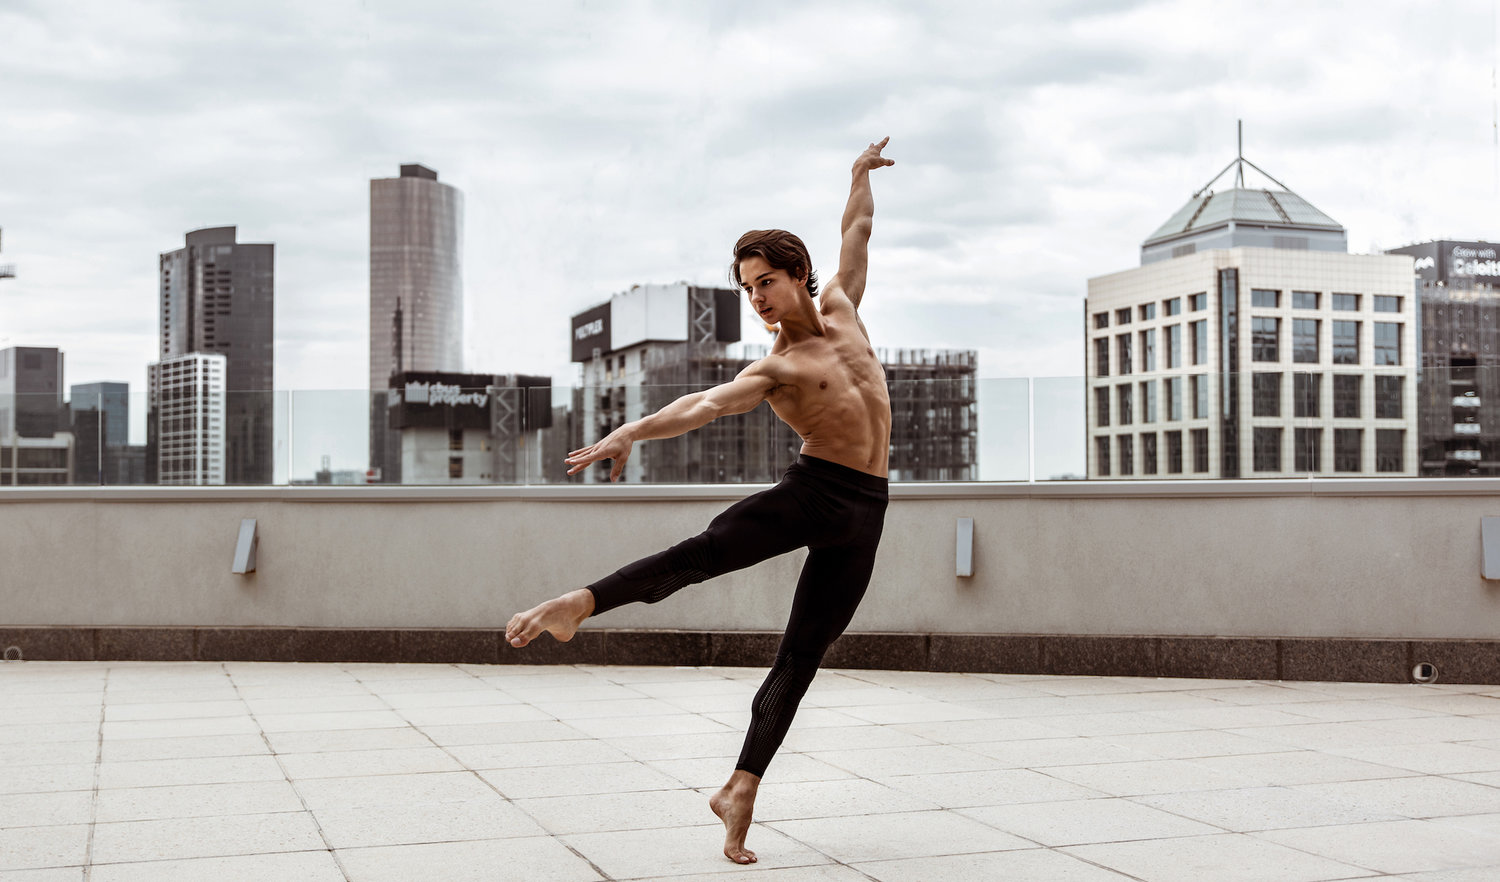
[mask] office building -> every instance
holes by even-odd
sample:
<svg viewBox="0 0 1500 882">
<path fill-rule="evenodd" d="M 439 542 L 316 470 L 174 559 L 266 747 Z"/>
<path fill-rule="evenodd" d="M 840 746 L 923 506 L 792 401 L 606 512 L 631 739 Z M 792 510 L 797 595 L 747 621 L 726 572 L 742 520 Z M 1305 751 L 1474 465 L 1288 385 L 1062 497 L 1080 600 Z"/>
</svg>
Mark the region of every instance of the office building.
<svg viewBox="0 0 1500 882">
<path fill-rule="evenodd" d="M 187 234 L 185 247 L 160 255 L 161 353 L 162 363 L 195 353 L 220 354 L 226 361 L 223 479 L 232 484 L 269 484 L 273 478 L 274 244 L 238 243 L 234 226 L 200 229 Z"/>
<path fill-rule="evenodd" d="M 69 398 L 69 409 L 74 413 L 88 410 L 99 411 L 102 415 L 102 436 L 100 444 L 104 447 L 122 447 L 128 445 L 129 385 L 122 382 L 97 382 L 85 384 L 75 384 L 70 387 Z"/>
<path fill-rule="evenodd" d="M 1414 260 L 1419 336 L 1419 359 L 1420 472 L 1432 476 L 1500 476 L 1500 246 L 1490 242 L 1439 240 L 1393 249 L 1386 253 L 1410 255 Z"/>
<path fill-rule="evenodd" d="M 393 375 L 389 398 L 388 424 L 398 439 L 403 484 L 474 484 L 539 482 L 542 469 L 542 432 L 553 424 L 550 397 L 551 379 L 545 376 L 472 374 L 409 371 Z"/>
<path fill-rule="evenodd" d="M 70 482 L 74 467 L 74 439 L 66 424 L 62 400 L 64 357 L 59 349 L 47 347 L 11 347 L 0 351 L 0 485 L 66 484 Z"/>
<path fill-rule="evenodd" d="M 221 485 L 226 483 L 228 361 L 223 354 L 192 353 L 148 365 L 148 409 L 146 467 L 146 483 L 180 485 Z"/>
<path fill-rule="evenodd" d="M 122 484 L 143 483 L 145 446 L 129 446 L 129 385 L 121 382 L 84 383 L 70 386 L 69 405 L 76 448 L 74 482 L 82 484 Z"/>
<path fill-rule="evenodd" d="M 401 165 L 399 177 L 370 181 L 369 387 L 371 391 L 370 464 L 385 482 L 402 482 L 399 436 L 389 427 L 387 394 L 394 374 L 415 371 L 458 373 L 463 371 L 462 192 L 438 181 L 438 173 L 419 164 Z"/>
<path fill-rule="evenodd" d="M 1415 303 L 1410 256 L 1348 254 L 1344 227 L 1269 176 L 1271 186 L 1255 189 L 1244 186 L 1244 157 L 1239 157 L 1146 239 L 1141 248 L 1141 266 L 1089 280 L 1084 319 L 1087 375 L 1088 476 L 1092 479 L 1267 478 L 1298 476 L 1393 476 L 1417 474 Z M 1209 188 L 1234 168 L 1234 185 L 1220 192 Z"/>
<path fill-rule="evenodd" d="M 767 350 L 763 347 L 731 346 L 740 339 L 739 293 L 730 289 L 677 285 L 639 285 L 572 317 L 572 358 L 582 366 L 582 386 L 574 391 L 572 448 L 593 442 L 622 424 L 656 411 L 681 395 L 729 381 Z M 970 480 L 978 457 L 974 352 L 899 350 L 877 353 L 885 367 L 893 411 L 890 471 L 891 480 Z M 627 462 L 623 480 L 653 483 L 727 483 L 776 481 L 801 448 L 801 438 L 764 404 L 748 413 L 726 416 L 684 435 L 639 446 Z M 579 475 L 584 482 L 607 481 L 610 463 L 601 463 Z"/>
</svg>

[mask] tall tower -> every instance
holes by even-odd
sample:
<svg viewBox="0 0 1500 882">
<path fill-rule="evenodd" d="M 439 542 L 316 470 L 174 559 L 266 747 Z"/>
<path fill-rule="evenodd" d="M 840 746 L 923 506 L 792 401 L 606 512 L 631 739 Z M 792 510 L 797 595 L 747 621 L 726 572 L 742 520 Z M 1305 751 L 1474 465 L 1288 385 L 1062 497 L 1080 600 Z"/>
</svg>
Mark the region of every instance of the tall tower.
<svg viewBox="0 0 1500 882">
<path fill-rule="evenodd" d="M 221 354 L 226 358 L 225 441 L 223 480 L 231 484 L 269 484 L 273 477 L 272 415 L 274 312 L 274 244 L 236 243 L 236 226 L 199 229 L 187 234 L 185 247 L 160 255 L 160 354 L 162 362 L 195 353 Z"/>
<path fill-rule="evenodd" d="M 458 189 L 438 182 L 438 172 L 417 164 L 404 164 L 397 178 L 372 179 L 370 194 L 370 313 L 369 388 L 371 393 L 370 456 L 372 468 L 380 469 L 382 482 L 400 482 L 400 435 L 389 428 L 387 406 L 391 375 L 403 371 L 461 372 L 463 367 L 462 229 L 463 197 Z"/>
</svg>

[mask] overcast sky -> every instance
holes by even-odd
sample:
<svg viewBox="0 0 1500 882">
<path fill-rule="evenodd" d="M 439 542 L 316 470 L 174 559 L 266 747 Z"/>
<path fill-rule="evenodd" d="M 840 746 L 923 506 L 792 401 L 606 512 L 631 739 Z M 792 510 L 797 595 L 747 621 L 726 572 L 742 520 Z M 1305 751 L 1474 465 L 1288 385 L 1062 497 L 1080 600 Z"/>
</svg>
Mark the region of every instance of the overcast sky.
<svg viewBox="0 0 1500 882">
<path fill-rule="evenodd" d="M 1347 227 L 1351 251 L 1366 252 L 1438 237 L 1500 239 L 1494 76 L 1495 0 L 1432 2 L 859 2 L 516 2 L 0 0 L 0 263 L 16 263 L 18 278 L 0 282 L 0 345 L 57 345 L 67 353 L 67 383 L 124 379 L 138 392 L 157 349 L 157 257 L 197 227 L 237 224 L 241 241 L 276 243 L 276 387 L 298 389 L 362 389 L 367 374 L 368 181 L 420 161 L 465 193 L 466 364 L 471 371 L 548 373 L 568 383 L 568 316 L 638 282 L 723 283 L 731 243 L 747 228 L 784 227 L 804 236 L 825 276 L 832 273 L 850 161 L 870 141 L 889 134 L 894 167 L 875 172 L 876 218 L 864 315 L 877 346 L 976 348 L 984 377 L 1081 375 L 1082 304 L 1087 278 L 1137 265 L 1139 243 L 1235 155 L 1235 119 L 1245 119 L 1245 155 Z M 747 341 L 766 342 L 746 311 Z"/>
</svg>

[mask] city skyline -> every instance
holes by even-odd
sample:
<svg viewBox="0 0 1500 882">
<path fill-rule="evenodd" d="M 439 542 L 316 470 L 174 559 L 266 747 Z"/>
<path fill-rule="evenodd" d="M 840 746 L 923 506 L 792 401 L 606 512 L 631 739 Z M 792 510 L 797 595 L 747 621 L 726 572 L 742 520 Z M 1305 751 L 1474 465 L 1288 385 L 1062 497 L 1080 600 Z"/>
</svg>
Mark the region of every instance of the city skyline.
<svg viewBox="0 0 1500 882">
<path fill-rule="evenodd" d="M 1234 153 L 1234 119 L 1246 119 L 1246 154 L 1346 224 L 1354 254 L 1440 238 L 1493 238 L 1497 192 L 1494 129 L 1494 3 L 1448 3 L 1443 18 L 1397 4 L 1361 4 L 1358 14 L 1289 4 L 1073 3 L 998 12 L 974 3 L 940 18 L 911 3 L 846 19 L 831 4 L 766 5 L 751 14 L 647 3 L 625 12 L 448 5 L 414 20 L 398 9 L 310 10 L 294 5 L 229 5 L 213 12 L 173 3 L 20 5 L 0 13 L 13 49 L 1 61 L 9 122 L 0 167 L 28 171 L 0 178 L 0 220 L 18 277 L 0 283 L 0 346 L 57 346 L 68 353 L 70 381 L 128 381 L 137 393 L 155 349 L 154 260 L 187 230 L 234 223 L 248 240 L 278 243 L 277 379 L 284 389 L 363 389 L 368 341 L 368 182 L 404 162 L 426 163 L 467 194 L 465 369 L 548 373 L 568 382 L 567 319 L 571 312 L 639 282 L 723 284 L 728 247 L 746 227 L 783 226 L 805 236 L 818 266 L 831 272 L 848 161 L 864 142 L 889 133 L 896 166 L 878 188 L 867 322 L 878 346 L 978 349 L 981 376 L 1084 376 L 1078 333 L 1087 278 L 1133 265 L 1140 242 Z M 1237 40 L 1204 52 L 1203 33 L 1234 34 Z"/>
</svg>

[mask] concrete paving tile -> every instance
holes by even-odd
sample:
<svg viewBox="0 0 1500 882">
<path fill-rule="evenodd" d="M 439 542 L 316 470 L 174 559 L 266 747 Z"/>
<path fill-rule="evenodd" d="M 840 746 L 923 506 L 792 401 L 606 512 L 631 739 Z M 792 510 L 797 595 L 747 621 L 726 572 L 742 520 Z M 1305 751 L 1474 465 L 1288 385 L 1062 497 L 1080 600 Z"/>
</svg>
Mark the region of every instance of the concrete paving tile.
<svg viewBox="0 0 1500 882">
<path fill-rule="evenodd" d="M 1330 750 L 1333 754 L 1391 767 L 1438 775 L 1495 771 L 1500 771 L 1500 751 L 1459 743 L 1434 743 L 1419 745 L 1405 745 L 1385 747 L 1362 747 Z"/>
<path fill-rule="evenodd" d="M 351 882 L 408 882 L 415 879 L 440 879 L 446 882 L 494 882 L 497 878 L 523 880 L 527 882 L 590 882 L 604 878 L 563 844 L 548 836 L 524 839 L 505 839 L 347 849 L 338 850 L 338 855 Z"/>
<path fill-rule="evenodd" d="M 140 703 L 132 704 L 109 701 L 104 717 L 106 724 L 129 721 L 178 720 L 244 716 L 250 714 L 246 702 L 236 699 L 209 701 L 184 701 Z"/>
<path fill-rule="evenodd" d="M 1458 716 L 1443 715 L 1404 719 L 1371 721 L 1368 725 L 1380 731 L 1424 742 L 1446 742 L 1479 741 L 1500 739 L 1500 717 Z"/>
<path fill-rule="evenodd" d="M 295 786 L 308 808 L 314 810 L 380 805 L 451 802 L 478 799 L 493 795 L 493 791 L 471 772 L 402 774 L 298 780 Z"/>
<path fill-rule="evenodd" d="M 82 882 L 85 878 L 85 868 L 81 866 L 59 868 L 3 871 L 3 879 L 7 882 Z"/>
<path fill-rule="evenodd" d="M 348 675 L 364 682 L 374 683 L 398 680 L 429 681 L 460 680 L 474 679 L 471 675 L 454 665 L 446 663 L 406 663 L 402 664 L 381 662 L 345 662 L 338 665 L 339 669 Z"/>
<path fill-rule="evenodd" d="M 639 762 L 626 762 L 590 764 L 581 767 L 567 766 L 531 767 L 483 770 L 477 774 L 510 799 L 538 797 L 682 789 L 684 785 L 675 778 Z"/>
<path fill-rule="evenodd" d="M 1452 773 L 1447 776 L 1455 779 L 1497 788 L 1500 788 L 1500 772 L 1480 772 L 1478 773 Z"/>
<path fill-rule="evenodd" d="M 1419 820 L 1403 820 L 1393 822 L 1339 826 L 1322 826 L 1303 829 L 1273 831 L 1256 835 L 1260 838 L 1348 864 L 1386 873 L 1406 873 L 1500 865 L 1500 838 L 1476 834 L 1470 831 Z"/>
<path fill-rule="evenodd" d="M 326 848 L 312 816 L 305 811 L 272 814 L 241 814 L 211 817 L 183 818 L 98 824 L 95 828 L 92 859 L 95 864 L 166 860 L 316 850 Z"/>
<path fill-rule="evenodd" d="M 496 794 L 490 794 L 460 801 L 378 805 L 321 809 L 313 812 L 329 844 L 335 849 L 346 848 L 543 836 L 546 832 L 523 812 Z"/>
<path fill-rule="evenodd" d="M 745 694 L 720 694 L 662 698 L 680 712 L 699 714 L 714 714 L 726 712 L 742 711 L 749 706 L 753 696 L 753 689 Z M 801 706 L 802 711 L 815 710 L 804 701 Z M 863 720 L 847 718 L 852 724 L 864 724 Z"/>
<path fill-rule="evenodd" d="M 1500 789 L 1460 780 L 1435 777 L 1413 777 L 1391 779 L 1304 785 L 1298 785 L 1295 789 L 1338 801 L 1351 803 L 1408 818 L 1430 818 L 1500 812 Z"/>
<path fill-rule="evenodd" d="M 269 755 L 187 758 L 101 763 L 99 767 L 99 788 L 104 789 L 153 787 L 171 785 L 208 784 L 283 780 L 284 776 L 275 758 Z"/>
<path fill-rule="evenodd" d="M 239 696 L 246 701 L 265 699 L 273 700 L 330 697 L 368 697 L 370 693 L 366 687 L 352 680 L 343 680 L 331 682 L 312 681 L 285 683 L 269 683 L 262 685 L 242 685 L 238 687 Z"/>
<path fill-rule="evenodd" d="M 0 739 L 4 739 L 9 726 L 28 724 L 77 723 L 99 723 L 104 708 L 101 702 L 88 705 L 82 705 L 51 707 L 6 707 L 3 719 L 0 719 Z"/>
<path fill-rule="evenodd" d="M 959 810 L 961 814 L 973 818 L 1008 833 L 1014 834 L 1050 847 L 1147 839 L 1158 839 L 1220 833 L 1220 829 L 1123 798 L 1095 798 L 1078 800 L 1006 805 L 987 805 Z"/>
<path fill-rule="evenodd" d="M 718 882 L 735 875 L 743 875 L 748 879 L 752 873 L 756 882 L 869 882 L 870 877 L 859 871 L 843 865 L 827 864 L 812 866 L 781 868 L 763 867 L 760 863 L 738 868 L 725 861 L 725 869 L 670 877 L 672 882 Z M 636 878 L 641 880 L 662 878 L 653 874 Z"/>
<path fill-rule="evenodd" d="M 811 688 L 801 703 L 805 707 L 868 707 L 895 704 L 908 704 L 912 702 L 911 693 L 886 687 L 867 685 L 860 685 L 847 688 L 817 690 Z M 753 695 L 754 689 L 748 689 L 749 694 Z"/>
<path fill-rule="evenodd" d="M 545 702 L 567 705 L 595 701 L 633 701 L 651 698 L 663 699 L 700 694 L 713 694 L 713 690 L 729 687 L 737 694 L 743 690 L 743 686 L 727 679 L 696 682 L 643 684 L 639 687 L 600 681 L 583 685 L 563 686 L 544 686 L 521 688 L 505 688 L 502 693 L 517 700 L 539 706 Z M 607 713 L 612 716 L 621 714 Z"/>
<path fill-rule="evenodd" d="M 1113 796 L 1126 796 L 1237 788 L 1246 785 L 1244 780 L 1219 772 L 1190 760 L 1149 760 L 1137 762 L 1120 762 L 1101 765 L 1077 765 L 1048 768 L 1047 774 Z"/>
<path fill-rule="evenodd" d="M 1325 695 L 1290 688 L 1279 682 L 1244 681 L 1245 685 L 1236 689 L 1207 689 L 1193 692 L 1229 705 L 1255 705 L 1279 707 L 1285 704 L 1304 701 L 1317 701 L 1328 700 Z"/>
<path fill-rule="evenodd" d="M 1065 737 L 1067 733 L 1057 728 L 1029 720 L 1009 718 L 1005 719 L 983 719 L 920 723 L 892 724 L 890 728 L 909 733 L 933 742 L 948 744 L 964 744 L 978 742 L 993 742 L 1055 738 Z"/>
<path fill-rule="evenodd" d="M 1005 768 L 1044 768 L 1053 766 L 1102 764 L 1106 763 L 1150 760 L 1151 756 L 1126 749 L 1099 739 L 1077 736 L 990 743 L 964 743 L 963 748 L 990 758 L 992 767 Z"/>
<path fill-rule="evenodd" d="M 462 766 L 443 750 L 432 746 L 423 747 L 338 751 L 314 753 L 280 754 L 278 758 L 287 775 L 294 780 L 322 778 L 463 771 Z"/>
<path fill-rule="evenodd" d="M 1491 882 L 1500 877 L 1500 865 L 1492 865 L 1487 867 L 1483 867 L 1425 873 L 1406 874 L 1400 877 L 1381 877 L 1380 882 Z"/>
<path fill-rule="evenodd" d="M 755 820 L 762 822 L 782 820 L 926 811 L 941 807 L 934 800 L 863 778 L 813 782 L 781 782 L 763 783 L 759 790 L 755 810 Z"/>
<path fill-rule="evenodd" d="M 101 688 L 90 692 L 23 692 L 19 693 L 0 690 L 0 706 L 17 709 L 24 708 L 91 708 L 97 711 L 103 707 L 104 693 Z"/>
<path fill-rule="evenodd" d="M 1424 711 L 1404 704 L 1377 700 L 1322 700 L 1275 706 L 1263 706 L 1270 710 L 1278 710 L 1315 720 L 1327 722 L 1352 722 L 1376 720 L 1413 718 L 1431 716 L 1432 712 Z"/>
<path fill-rule="evenodd" d="M 1432 819 L 1432 822 L 1445 827 L 1468 830 L 1487 836 L 1500 838 L 1500 813 L 1489 813 L 1491 814 L 1466 815 Z"/>
<path fill-rule="evenodd" d="M 0 744 L 0 768 L 9 768 L 28 765 L 48 765 L 74 763 L 93 763 L 98 755 L 99 741 L 96 732 L 90 739 L 59 742 L 42 742 L 23 740 Z"/>
<path fill-rule="evenodd" d="M 1095 798 L 1103 795 L 1098 791 L 1026 769 L 993 770 L 988 769 L 967 772 L 876 777 L 880 783 L 900 792 L 914 795 L 944 808 L 954 808 Z"/>
<path fill-rule="evenodd" d="M 957 882 L 961 880 L 1045 880 L 1049 882 L 1124 882 L 1130 877 L 1092 865 L 1066 854 L 1042 849 L 1021 850 L 857 863 L 853 867 L 879 882 Z"/>
<path fill-rule="evenodd" d="M 561 765 L 578 766 L 599 763 L 613 763 L 629 761 L 631 757 L 622 750 L 600 741 L 592 740 L 570 740 L 452 746 L 446 749 L 463 765 L 474 770 L 518 768 Z"/>
<path fill-rule="evenodd" d="M 945 854 L 968 854 L 1035 847 L 1032 843 L 953 812 L 929 811 L 872 815 L 855 818 L 821 818 L 772 822 L 769 826 L 839 861 L 846 863 L 935 856 Z"/>
<path fill-rule="evenodd" d="M 679 828 L 607 832 L 564 836 L 562 840 L 592 862 L 612 879 L 678 879 L 687 874 L 710 875 L 714 878 L 725 878 L 725 873 L 832 864 L 830 858 L 763 825 L 752 826 L 745 843 L 757 856 L 757 863 L 744 867 L 731 863 L 723 854 L 724 828 L 718 824 Z M 754 878 L 762 878 L 758 871 Z"/>
<path fill-rule="evenodd" d="M 914 701 L 903 704 L 892 704 L 846 707 L 841 710 L 851 716 L 872 723 L 881 724 L 930 722 L 990 718 L 995 716 L 987 710 L 949 702 L 929 701 Z"/>
<path fill-rule="evenodd" d="M 1279 753 L 1200 758 L 1194 762 L 1256 785 L 1280 786 L 1415 776 L 1415 772 L 1311 750 L 1299 750 Z"/>
<path fill-rule="evenodd" d="M 490 704 L 478 706 L 462 706 L 403 708 L 399 715 L 417 727 L 528 722 L 552 720 L 555 715 L 522 703 Z"/>
<path fill-rule="evenodd" d="M 1447 694 L 1421 694 L 1392 700 L 1402 705 L 1432 714 L 1481 715 L 1500 713 L 1500 694 L 1451 693 Z"/>
<path fill-rule="evenodd" d="M 1252 788 L 1160 794 L 1134 797 L 1136 802 L 1207 823 L 1231 832 L 1248 832 L 1328 825 L 1355 824 L 1401 819 L 1395 814 L 1302 791 L 1279 787 Z"/>
<path fill-rule="evenodd" d="M 255 782 L 200 785 L 164 786 L 102 790 L 97 793 L 97 823 L 240 814 L 264 814 L 301 811 L 303 807 L 288 781 L 282 780 Z"/>
<path fill-rule="evenodd" d="M 86 860 L 89 826 L 86 818 L 82 824 L 22 827 L 0 830 L 0 871 L 6 872 L 16 870 L 82 866 Z"/>
<path fill-rule="evenodd" d="M 1394 700 L 1426 693 L 1428 687 L 1412 684 L 1373 683 L 1328 681 L 1280 681 L 1287 688 L 1341 698 L 1381 700 L 1385 699 Z"/>
<path fill-rule="evenodd" d="M 1319 882 L 1323 880 L 1346 879 L 1366 874 L 1361 868 L 1320 857 L 1247 835 L 1230 833 L 1210 836 L 1162 839 L 1066 847 L 1062 852 L 1149 882 Z"/>
<path fill-rule="evenodd" d="M 232 683 L 227 681 L 211 687 L 199 688 L 125 689 L 111 688 L 108 694 L 108 702 L 111 707 L 118 706 L 169 704 L 201 702 L 221 702 L 240 701 L 241 697 Z"/>
<path fill-rule="evenodd" d="M 696 714 L 665 713 L 631 717 L 569 718 L 566 722 L 575 729 L 589 736 L 615 739 L 633 736 L 677 736 L 732 731 L 730 727 Z"/>
<path fill-rule="evenodd" d="M 300 882 L 344 882 L 345 877 L 329 851 L 312 851 L 150 862 L 97 865 L 91 871 L 91 882 L 200 882 L 211 879 L 215 882 L 264 882 L 268 880 L 296 880 Z"/>
<path fill-rule="evenodd" d="M 708 794 L 686 789 L 621 793 L 605 793 L 582 796 L 545 797 L 513 800 L 514 804 L 533 818 L 551 834 L 587 833 L 686 826 L 695 825 L 714 818 L 708 806 Z"/>
<path fill-rule="evenodd" d="M 1118 713 L 1136 713 L 1174 716 L 1192 711 L 1219 710 L 1223 708 L 1222 703 L 1210 698 L 1186 692 L 1170 691 L 1152 691 L 1096 695 L 1089 698 L 1088 702 L 1091 712 L 1107 714 Z"/>
<path fill-rule="evenodd" d="M 1164 759 L 1180 759 L 1284 752 L 1285 745 L 1256 738 L 1210 730 L 1190 730 L 1177 732 L 1100 736 L 1096 740 L 1137 753 Z"/>
<path fill-rule="evenodd" d="M 784 742 L 782 750 L 807 753 L 829 750 L 895 748 L 933 746 L 933 741 L 892 726 L 867 725 L 839 728 L 797 729 L 795 721 Z"/>
<path fill-rule="evenodd" d="M 91 723 L 80 722 L 60 723 L 20 724 L 0 728 L 0 746 L 56 742 L 97 741 L 101 725 L 96 721 Z"/>
<path fill-rule="evenodd" d="M 1063 735 L 1084 736 L 1099 736 L 1156 733 L 1191 730 L 1196 730 L 1203 727 L 1166 716 L 1136 712 L 1120 712 L 1116 713 L 1081 713 L 1052 716 L 1040 718 L 1039 722 Z"/>
<path fill-rule="evenodd" d="M 194 736 L 229 735 L 258 735 L 261 729 L 246 709 L 242 708 L 242 712 L 238 715 L 218 717 L 105 722 L 101 727 L 105 741 L 137 739 L 155 739 Z"/>
<path fill-rule="evenodd" d="M 727 757 L 652 760 L 648 765 L 674 778 L 683 786 L 699 789 L 719 787 L 726 782 L 734 766 L 734 760 Z M 766 780 L 773 783 L 787 783 L 813 781 L 847 780 L 856 777 L 850 772 L 835 767 L 806 755 L 781 751 L 772 761 L 767 771 Z"/>
<path fill-rule="evenodd" d="M 70 763 L 66 764 L 31 765 L 7 767 L 0 777 L 0 794 L 40 793 L 91 790 L 94 783 L 95 765 L 88 763 Z"/>
<path fill-rule="evenodd" d="M 399 711 L 419 708 L 466 707 L 508 705 L 519 704 L 519 700 L 497 689 L 485 689 L 454 692 L 398 693 L 383 693 L 377 696 L 378 700 Z"/>
<path fill-rule="evenodd" d="M 1310 717 L 1292 713 L 1286 709 L 1276 709 L 1252 705 L 1233 705 L 1221 702 L 1220 706 L 1179 710 L 1168 712 L 1157 712 L 1156 715 L 1175 723 L 1180 728 L 1231 729 L 1297 725 L 1309 723 Z M 1295 705 L 1284 705 L 1289 709 Z"/>
<path fill-rule="evenodd" d="M 295 754 L 405 748 L 430 747 L 433 742 L 416 728 L 399 727 L 265 733 L 265 739 L 278 754 Z"/>
<path fill-rule="evenodd" d="M 104 741 L 99 749 L 102 762 L 128 762 L 148 760 L 183 759 L 206 757 L 223 757 L 265 755 L 271 752 L 261 734 L 247 734 L 194 736 L 116 740 Z"/>
<path fill-rule="evenodd" d="M 737 757 L 741 749 L 745 735 L 741 732 L 724 729 L 719 731 L 693 734 L 634 736 L 622 737 L 605 737 L 602 741 L 624 752 L 635 759 L 646 760 L 712 757 Z M 819 732 L 838 731 L 829 729 L 809 731 Z M 787 750 L 784 742 L 783 753 Z M 790 734 L 787 743 L 792 740 Z"/>
<path fill-rule="evenodd" d="M 846 727 L 864 725 L 865 721 L 834 709 L 805 707 L 798 710 L 793 725 L 803 729 L 837 727 Z M 753 714 L 747 709 L 735 709 L 730 711 L 700 712 L 700 715 L 719 723 L 729 728 L 743 731 L 748 728 Z"/>
<path fill-rule="evenodd" d="M 93 794 L 91 789 L 56 792 L 24 793 L 6 795 L 0 802 L 0 828 L 14 828 L 82 824 L 91 822 Z"/>
<path fill-rule="evenodd" d="M 265 733 L 400 727 L 408 725 L 408 721 L 391 710 L 317 713 L 271 714 L 257 715 L 255 719 Z"/>
<path fill-rule="evenodd" d="M 288 698 L 262 698 L 248 699 L 243 702 L 255 715 L 273 715 L 359 711 L 382 711 L 390 709 L 385 701 L 375 695 L 339 695 L 335 696 Z"/>
<path fill-rule="evenodd" d="M 974 752 L 946 745 L 928 745 L 911 747 L 835 750 L 809 753 L 813 758 L 863 777 L 884 777 L 912 774 L 936 774 L 948 772 L 974 771 L 992 767 L 989 758 Z"/>
<path fill-rule="evenodd" d="M 1263 726 L 1251 728 L 1228 727 L 1224 731 L 1283 744 L 1290 748 L 1309 750 L 1328 750 L 1346 747 L 1371 746 L 1386 746 L 1396 744 L 1415 744 L 1429 740 L 1422 736 L 1409 734 L 1402 736 L 1375 728 L 1377 721 L 1336 723 L 1307 723 L 1288 725 Z"/>
</svg>

